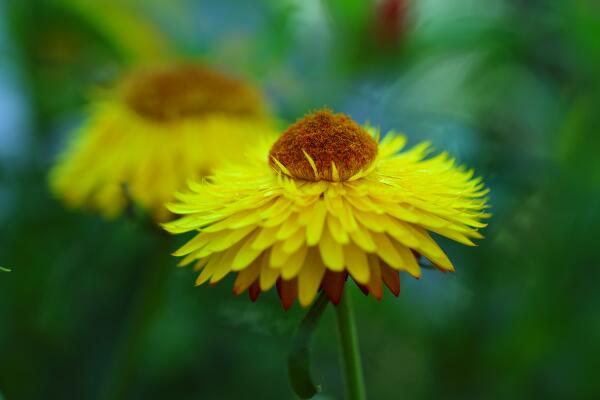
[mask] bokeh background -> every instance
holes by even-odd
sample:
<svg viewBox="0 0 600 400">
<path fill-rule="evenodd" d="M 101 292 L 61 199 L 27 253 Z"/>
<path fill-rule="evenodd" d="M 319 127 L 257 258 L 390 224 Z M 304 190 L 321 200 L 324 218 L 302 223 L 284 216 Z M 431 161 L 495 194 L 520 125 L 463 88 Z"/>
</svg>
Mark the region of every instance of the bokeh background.
<svg viewBox="0 0 600 400">
<path fill-rule="evenodd" d="M 360 295 L 351 284 L 348 293 L 354 296 L 368 392 L 371 399 L 600 399 L 600 5 L 595 0 L 199 0 L 57 0 L 53 1 L 5 0 L 0 5 L 0 265 L 12 271 L 0 273 L 0 399 L 294 399 L 285 370 L 291 337 L 304 311 L 297 305 L 285 313 L 272 292 L 252 305 L 245 296 L 233 297 L 230 284 L 194 288 L 194 271 L 175 268 L 176 260 L 168 255 L 184 238 L 167 242 L 146 226 L 125 217 L 109 222 L 89 212 L 67 210 L 48 193 L 47 174 L 57 154 L 85 118 L 90 93 L 141 60 L 171 57 L 199 59 L 221 71 L 253 81 L 265 91 L 281 121 L 290 122 L 325 104 L 360 121 L 407 133 L 411 144 L 427 138 L 479 172 L 491 189 L 492 219 L 478 248 L 466 248 L 443 241 L 458 270 L 454 275 L 426 270 L 420 282 L 404 276 L 400 298 L 386 294 L 381 302 Z M 316 381 L 322 384 L 321 399 L 340 399 L 343 395 L 333 311 L 328 309 L 315 334 L 312 364 Z"/>
</svg>

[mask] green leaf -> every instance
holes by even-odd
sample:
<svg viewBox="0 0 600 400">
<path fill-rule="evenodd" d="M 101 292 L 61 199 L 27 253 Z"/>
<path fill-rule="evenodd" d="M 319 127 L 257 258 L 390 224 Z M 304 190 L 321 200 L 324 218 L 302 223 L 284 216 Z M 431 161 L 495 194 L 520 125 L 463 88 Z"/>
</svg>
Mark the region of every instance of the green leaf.
<svg viewBox="0 0 600 400">
<path fill-rule="evenodd" d="M 292 387 L 297 396 L 303 399 L 307 399 L 312 397 L 320 391 L 320 386 L 316 385 L 311 377 L 310 368 L 310 346 L 313 333 L 323 312 L 328 304 L 328 300 L 326 295 L 323 291 L 301 322 L 293 338 L 291 351 L 288 360 L 288 371 Z"/>
<path fill-rule="evenodd" d="M 0 267 L 0 271 L 5 272 L 11 272 L 11 270 L 7 268 L 5 268 L 1 266 Z M 0 400 L 2 399 L 1 394 L 0 396 Z"/>
</svg>

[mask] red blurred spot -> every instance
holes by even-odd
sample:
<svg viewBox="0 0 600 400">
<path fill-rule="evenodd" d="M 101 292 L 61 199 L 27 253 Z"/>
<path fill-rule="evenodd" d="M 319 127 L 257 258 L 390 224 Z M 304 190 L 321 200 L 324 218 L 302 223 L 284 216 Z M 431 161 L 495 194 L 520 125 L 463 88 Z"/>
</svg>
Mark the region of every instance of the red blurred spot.
<svg viewBox="0 0 600 400">
<path fill-rule="evenodd" d="M 408 23 L 409 0 L 382 0 L 376 5 L 374 26 L 375 32 L 375 38 L 378 43 L 385 47 L 393 47 L 399 45 L 407 29 Z"/>
</svg>

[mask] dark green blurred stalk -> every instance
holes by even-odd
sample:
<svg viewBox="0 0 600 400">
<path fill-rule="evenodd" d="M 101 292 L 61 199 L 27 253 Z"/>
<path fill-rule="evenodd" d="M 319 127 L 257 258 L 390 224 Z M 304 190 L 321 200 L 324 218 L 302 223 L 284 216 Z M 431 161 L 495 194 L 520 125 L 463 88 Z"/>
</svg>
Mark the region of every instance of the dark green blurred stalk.
<svg viewBox="0 0 600 400">
<path fill-rule="evenodd" d="M 169 268 L 170 244 L 170 238 L 165 232 L 153 231 L 154 235 L 158 237 L 148 258 L 148 269 L 144 271 L 131 306 L 130 315 L 125 324 L 125 328 L 110 363 L 104 383 L 104 387 L 99 396 L 100 400 L 116 400 L 129 398 L 128 393 L 135 376 L 136 368 L 141 352 L 144 336 L 157 313 L 164 298 Z"/>
<path fill-rule="evenodd" d="M 336 308 L 336 317 L 339 335 L 340 343 L 347 397 L 351 400 L 362 400 L 366 399 L 366 394 L 362 367 L 357 334 L 356 326 L 350 293 L 346 292 L 342 297 L 340 303 Z"/>
<path fill-rule="evenodd" d="M 316 385 L 313 381 L 310 370 L 310 344 L 315 330 L 321 317 L 329 302 L 326 292 L 322 291 L 318 298 L 313 304 L 306 315 L 301 322 L 293 338 L 292 347 L 288 361 L 288 370 L 291 383 L 296 395 L 302 399 L 308 399 L 314 397 L 320 390 L 320 386 Z"/>
</svg>

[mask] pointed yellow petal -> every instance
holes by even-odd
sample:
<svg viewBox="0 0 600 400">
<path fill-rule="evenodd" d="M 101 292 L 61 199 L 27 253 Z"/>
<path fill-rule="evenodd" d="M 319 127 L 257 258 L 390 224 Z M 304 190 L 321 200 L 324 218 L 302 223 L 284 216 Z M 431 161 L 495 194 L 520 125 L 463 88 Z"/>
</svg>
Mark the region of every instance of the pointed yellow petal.
<svg viewBox="0 0 600 400">
<path fill-rule="evenodd" d="M 291 176 L 291 175 L 288 169 L 278 160 L 274 157 L 271 157 L 274 162 L 279 169 L 280 171 L 289 176 Z"/>
<path fill-rule="evenodd" d="M 262 250 L 257 250 L 251 246 L 253 242 L 258 233 L 254 232 L 253 234 L 246 239 L 243 244 L 236 253 L 231 267 L 233 271 L 237 271 L 241 270 L 245 268 L 257 258 L 262 252 Z"/>
<path fill-rule="evenodd" d="M 324 228 L 323 233 L 318 245 L 322 260 L 325 265 L 329 268 L 334 271 L 343 271 L 344 265 L 344 259 L 342 246 L 334 240 L 329 230 Z"/>
<path fill-rule="evenodd" d="M 392 240 L 392 243 L 396 249 L 396 250 L 402 259 L 402 265 L 400 269 L 407 271 L 409 274 L 418 279 L 421 277 L 421 269 L 416 260 L 414 255 L 410 249 L 394 240 Z"/>
<path fill-rule="evenodd" d="M 459 243 L 469 246 L 476 246 L 476 244 L 474 243 L 464 234 L 451 229 L 445 228 L 428 228 L 432 231 L 453 240 Z"/>
<path fill-rule="evenodd" d="M 197 261 L 193 268 L 195 272 L 196 271 L 201 271 L 207 264 L 210 258 L 211 257 L 207 257 Z"/>
<path fill-rule="evenodd" d="M 234 294 L 238 295 L 247 289 L 259 276 L 261 269 L 261 265 L 259 261 L 255 261 L 247 268 L 239 272 L 236 279 L 234 283 Z"/>
<path fill-rule="evenodd" d="M 311 304 L 319 288 L 325 272 L 325 267 L 321 261 L 317 249 L 313 247 L 309 249 L 303 268 L 300 271 L 298 277 L 298 296 L 300 304 L 305 307 Z"/>
<path fill-rule="evenodd" d="M 275 243 L 276 239 L 276 235 L 280 227 L 271 227 L 269 228 L 259 228 L 259 233 L 252 243 L 251 245 L 253 249 L 259 250 L 263 250 L 271 246 Z"/>
<path fill-rule="evenodd" d="M 270 268 L 269 264 L 270 252 L 265 252 L 261 258 L 260 286 L 261 290 L 265 291 L 271 288 L 276 282 L 280 275 L 281 270 L 277 268 Z"/>
<path fill-rule="evenodd" d="M 187 255 L 199 249 L 205 245 L 215 237 L 219 235 L 219 233 L 208 233 L 202 232 L 198 234 L 183 246 L 173 253 L 174 256 L 178 257 Z"/>
<path fill-rule="evenodd" d="M 341 222 L 334 216 L 328 213 L 327 220 L 327 225 L 333 237 L 336 242 L 341 244 L 345 244 L 349 243 L 349 237 L 346 231 L 342 227 Z"/>
<path fill-rule="evenodd" d="M 197 278 L 195 284 L 197 286 L 201 285 L 210 279 L 210 278 L 214 272 L 219 266 L 224 253 L 217 253 L 219 254 L 214 254 L 210 257 L 208 262 L 200 274 Z"/>
<path fill-rule="evenodd" d="M 455 269 L 451 262 L 439 246 L 431 237 L 427 231 L 419 227 L 413 227 L 413 231 L 418 235 L 419 241 L 419 246 L 417 250 L 435 264 L 442 269 L 453 272 Z"/>
<path fill-rule="evenodd" d="M 304 227 L 296 231 L 293 235 L 285 240 L 283 244 L 283 250 L 287 253 L 293 253 L 301 247 L 305 242 L 305 232 Z"/>
<path fill-rule="evenodd" d="M 285 240 L 291 236 L 301 227 L 298 221 L 298 213 L 293 213 L 280 227 L 278 231 L 276 236 L 278 240 Z"/>
<path fill-rule="evenodd" d="M 356 230 L 349 233 L 350 237 L 351 237 L 352 241 L 365 251 L 371 253 L 376 251 L 376 246 L 368 230 L 362 226 Z"/>
<path fill-rule="evenodd" d="M 327 212 L 326 207 L 323 201 L 317 201 L 313 206 L 312 217 L 309 221 L 306 228 L 307 239 L 307 243 L 309 246 L 313 246 L 317 244 L 321 237 L 325 223 Z"/>
<path fill-rule="evenodd" d="M 212 237 L 211 241 L 203 248 L 197 252 L 197 257 L 200 258 L 204 257 L 216 252 L 220 252 L 226 250 L 234 245 L 238 242 L 243 240 L 255 229 L 254 225 L 246 228 L 241 228 L 237 230 L 229 230 L 220 232 Z"/>
<path fill-rule="evenodd" d="M 288 260 L 281 268 L 282 278 L 286 280 L 289 280 L 295 277 L 303 266 L 308 249 L 309 248 L 303 245 L 300 249 L 290 256 Z"/>
<path fill-rule="evenodd" d="M 402 264 L 402 260 L 400 254 L 396 250 L 392 243 L 386 234 L 372 232 L 371 234 L 373 238 L 377 248 L 377 253 L 380 258 L 387 264 L 393 268 L 397 269 L 401 268 Z"/>
<path fill-rule="evenodd" d="M 305 157 L 309 163 L 313 171 L 315 178 L 315 180 L 319 180 L 320 179 L 319 175 L 318 170 L 314 161 L 312 158 L 306 151 L 302 150 L 303 153 Z"/>
<path fill-rule="evenodd" d="M 346 262 L 346 267 L 348 271 L 357 282 L 366 285 L 370 279 L 370 270 L 367 258 L 367 254 L 361 249 L 353 243 L 344 246 L 344 258 Z"/>
<path fill-rule="evenodd" d="M 271 268 L 279 268 L 283 266 L 287 262 L 291 255 L 285 252 L 283 248 L 284 242 L 276 242 L 271 248 L 270 260 L 270 264 Z"/>
<path fill-rule="evenodd" d="M 395 239 L 406 246 L 411 248 L 415 248 L 419 245 L 419 241 L 417 237 L 416 237 L 408 223 L 399 220 L 393 217 L 389 216 L 384 216 L 385 224 L 385 229 L 387 233 Z"/>
<path fill-rule="evenodd" d="M 238 243 L 224 252 L 223 256 L 220 261 L 218 266 L 213 273 L 211 277 L 210 282 L 212 284 L 216 283 L 225 277 L 232 269 L 233 260 L 235 259 L 238 253 L 245 243 L 243 241 Z"/>
<path fill-rule="evenodd" d="M 179 261 L 177 265 L 179 267 L 184 267 L 188 265 L 198 258 L 194 255 L 194 253 L 190 254 L 189 254 Z"/>
<path fill-rule="evenodd" d="M 376 232 L 384 232 L 386 227 L 386 216 L 383 214 L 379 214 L 372 212 L 364 212 L 357 209 L 353 209 L 353 213 L 356 218 L 360 223 L 371 231 Z"/>
<path fill-rule="evenodd" d="M 331 164 L 332 176 L 332 180 L 335 182 L 339 182 L 340 180 L 340 178 L 338 170 L 335 164 L 336 163 L 332 161 Z"/>
</svg>

